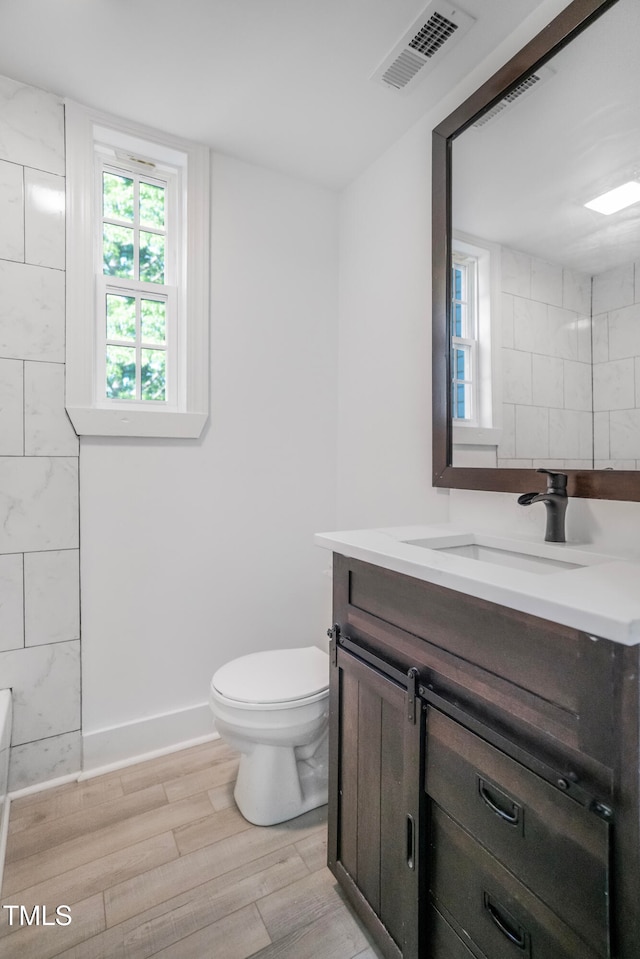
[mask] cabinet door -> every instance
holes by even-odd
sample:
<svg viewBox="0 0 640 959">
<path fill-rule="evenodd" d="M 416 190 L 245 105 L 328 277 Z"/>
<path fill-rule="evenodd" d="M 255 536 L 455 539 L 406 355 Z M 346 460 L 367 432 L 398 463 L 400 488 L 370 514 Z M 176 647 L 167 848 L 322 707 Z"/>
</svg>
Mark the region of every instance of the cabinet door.
<svg viewBox="0 0 640 959">
<path fill-rule="evenodd" d="M 352 654 L 340 648 L 334 651 L 331 684 L 331 755 L 330 780 L 329 865 L 384 955 L 394 959 L 415 959 L 418 955 L 418 899 L 420 855 L 421 743 L 423 724 L 422 709 L 409 690 Z"/>
</svg>

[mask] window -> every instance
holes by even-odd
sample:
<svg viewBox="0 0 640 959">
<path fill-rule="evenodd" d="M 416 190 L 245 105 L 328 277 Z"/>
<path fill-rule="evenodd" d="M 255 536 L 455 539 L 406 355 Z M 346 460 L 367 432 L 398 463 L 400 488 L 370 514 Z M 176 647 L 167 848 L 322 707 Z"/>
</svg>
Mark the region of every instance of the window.
<svg viewBox="0 0 640 959">
<path fill-rule="evenodd" d="M 206 423 L 208 402 L 208 319 L 209 149 L 66 103 L 67 164 L 67 410 L 79 434 L 197 437 Z"/>
<path fill-rule="evenodd" d="M 453 260 L 453 286 L 452 373 L 452 407 L 454 420 L 474 422 L 477 404 L 477 379 L 474 374 L 478 347 L 476 318 L 477 314 L 477 258 L 454 251 Z"/>
<path fill-rule="evenodd" d="M 98 166 L 101 212 L 98 225 L 100 234 L 95 247 L 101 260 L 96 271 L 100 277 L 98 284 L 97 388 L 101 399 L 165 403 L 173 396 L 175 381 L 175 338 L 173 330 L 176 307 L 176 290 L 172 251 L 175 241 L 168 208 L 175 207 L 175 185 L 168 178 L 156 179 L 104 162 Z"/>
<path fill-rule="evenodd" d="M 499 441 L 500 411 L 499 395 L 500 391 L 497 357 L 500 340 L 499 332 L 500 310 L 500 248 L 494 244 L 457 233 L 453 239 L 452 268 L 451 388 L 452 392 L 452 417 L 455 444 L 494 445 Z"/>
</svg>

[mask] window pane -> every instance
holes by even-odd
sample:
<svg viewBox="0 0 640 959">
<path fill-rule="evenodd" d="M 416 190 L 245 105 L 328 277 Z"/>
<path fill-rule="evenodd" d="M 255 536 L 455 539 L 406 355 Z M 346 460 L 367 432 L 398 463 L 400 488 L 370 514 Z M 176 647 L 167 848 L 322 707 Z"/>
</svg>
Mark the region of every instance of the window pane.
<svg viewBox="0 0 640 959">
<path fill-rule="evenodd" d="M 146 342 L 164 344 L 166 340 L 166 305 L 165 301 L 161 301 L 146 299 L 142 299 L 141 304 L 141 341 Z"/>
<path fill-rule="evenodd" d="M 462 384 L 454 384 L 453 395 L 453 414 L 455 419 L 466 419 L 466 387 Z"/>
<path fill-rule="evenodd" d="M 135 298 L 133 297 L 111 294 L 106 295 L 106 311 L 107 339 L 130 339 L 135 340 L 136 334 L 136 319 Z"/>
<path fill-rule="evenodd" d="M 463 290 L 463 273 L 462 269 L 458 267 L 454 267 L 454 298 L 458 300 L 462 298 Z"/>
<path fill-rule="evenodd" d="M 460 337 L 466 335 L 466 309 L 465 305 L 466 293 L 466 268 L 458 264 L 454 264 L 453 269 L 453 335 Z"/>
<path fill-rule="evenodd" d="M 465 373 L 466 363 L 466 351 L 462 349 L 454 349 L 455 369 L 454 375 L 456 379 L 462 380 L 466 379 Z"/>
<path fill-rule="evenodd" d="M 454 303 L 454 328 L 453 335 L 459 337 L 463 337 L 463 306 L 459 303 Z"/>
<path fill-rule="evenodd" d="M 103 215 L 108 218 L 118 218 L 132 221 L 134 216 L 134 179 L 105 172 L 103 172 Z"/>
<path fill-rule="evenodd" d="M 134 231 L 128 228 L 116 226 L 109 224 L 104 224 L 103 233 L 103 258 L 104 262 L 103 271 L 105 275 L 134 278 L 134 258 L 133 253 Z"/>
<path fill-rule="evenodd" d="M 140 219 L 141 223 L 158 228 L 164 228 L 165 222 L 165 191 L 164 187 L 151 184 L 140 181 L 139 188 L 140 210 Z"/>
<path fill-rule="evenodd" d="M 106 398 L 123 399 L 136 399 L 136 388 L 135 379 L 136 375 L 135 348 L 116 346 L 110 346 L 106 347 Z"/>
<path fill-rule="evenodd" d="M 164 271 L 165 241 L 163 236 L 157 234 L 140 231 L 140 280 L 148 282 L 164 283 Z"/>
<path fill-rule="evenodd" d="M 142 399 L 164 401 L 166 397 L 166 352 L 162 350 L 142 349 L 141 354 L 141 389 Z"/>
<path fill-rule="evenodd" d="M 460 420 L 472 418 L 473 413 L 471 403 L 472 398 L 471 389 L 471 377 L 472 373 L 471 366 L 472 359 L 470 349 L 465 346 L 460 347 L 454 346 L 452 350 L 452 403 L 453 417 Z"/>
</svg>

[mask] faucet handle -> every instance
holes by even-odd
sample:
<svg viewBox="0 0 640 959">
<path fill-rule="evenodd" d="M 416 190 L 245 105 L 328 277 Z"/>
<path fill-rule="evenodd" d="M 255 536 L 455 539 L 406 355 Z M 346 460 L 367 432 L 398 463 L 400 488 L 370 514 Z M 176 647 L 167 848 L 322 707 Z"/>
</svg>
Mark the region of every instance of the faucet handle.
<svg viewBox="0 0 640 959">
<path fill-rule="evenodd" d="M 566 493 L 567 479 L 568 479 L 567 474 L 560 472 L 556 472 L 543 468 L 537 468 L 537 472 L 546 474 L 548 478 L 547 483 L 547 492 Z"/>
</svg>

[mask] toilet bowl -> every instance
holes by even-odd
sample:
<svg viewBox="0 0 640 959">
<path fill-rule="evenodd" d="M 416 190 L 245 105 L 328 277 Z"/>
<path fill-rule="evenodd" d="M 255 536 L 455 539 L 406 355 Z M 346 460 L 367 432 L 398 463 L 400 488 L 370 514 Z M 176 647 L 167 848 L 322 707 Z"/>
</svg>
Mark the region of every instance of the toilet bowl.
<svg viewBox="0 0 640 959">
<path fill-rule="evenodd" d="M 312 647 L 265 651 L 243 656 L 228 663 L 216 671 L 211 681 L 210 704 L 216 728 L 222 739 L 242 754 L 233 796 L 239 809 L 247 820 L 257 825 L 272 825 L 298 816 L 327 802 L 329 683 L 329 656 L 313 645 Z"/>
</svg>

